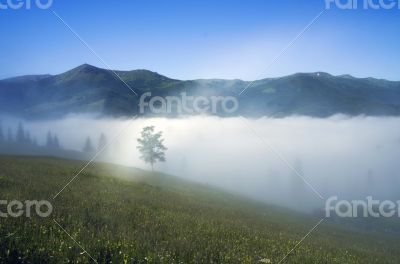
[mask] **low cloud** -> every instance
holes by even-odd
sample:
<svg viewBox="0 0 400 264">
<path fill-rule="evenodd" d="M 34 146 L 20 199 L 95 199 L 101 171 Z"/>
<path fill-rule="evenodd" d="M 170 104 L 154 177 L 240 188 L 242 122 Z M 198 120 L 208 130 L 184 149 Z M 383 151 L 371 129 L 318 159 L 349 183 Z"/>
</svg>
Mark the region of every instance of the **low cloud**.
<svg viewBox="0 0 400 264">
<path fill-rule="evenodd" d="M 157 170 L 198 182 L 214 185 L 265 202 L 307 211 L 323 207 L 324 201 L 319 198 L 312 188 L 326 198 L 333 196 L 338 196 L 343 199 L 354 199 L 372 196 L 381 199 L 399 200 L 400 196 L 399 186 L 400 156 L 400 118 L 379 117 L 355 117 L 337 116 L 325 119 L 303 117 L 271 118 L 244 121 L 240 118 L 196 117 L 177 119 L 156 118 L 135 120 L 129 128 L 124 130 L 130 121 L 126 119 L 100 119 L 85 115 L 75 115 L 61 120 L 51 121 L 23 122 L 31 135 L 36 138 L 39 144 L 45 144 L 47 130 L 57 134 L 62 146 L 67 149 L 82 150 L 87 137 L 90 136 L 95 145 L 103 132 L 110 141 L 119 131 L 123 131 L 120 136 L 108 149 L 107 160 L 114 163 L 147 169 L 147 165 L 142 162 L 136 149 L 136 141 L 143 126 L 154 125 L 157 131 L 163 131 L 167 148 L 167 162 L 155 165 Z M 2 117 L 3 131 L 10 127 L 15 131 L 19 120 Z"/>
</svg>

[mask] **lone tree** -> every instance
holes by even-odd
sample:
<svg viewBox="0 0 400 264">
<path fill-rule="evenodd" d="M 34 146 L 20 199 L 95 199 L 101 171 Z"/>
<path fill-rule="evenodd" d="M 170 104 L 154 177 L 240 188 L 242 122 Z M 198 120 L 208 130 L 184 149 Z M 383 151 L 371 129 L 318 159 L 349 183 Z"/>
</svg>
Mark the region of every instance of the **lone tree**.
<svg viewBox="0 0 400 264">
<path fill-rule="evenodd" d="M 85 142 L 84 149 L 83 147 L 83 152 L 86 154 L 92 154 L 95 150 L 92 143 L 90 136 L 88 136 Z"/>
<path fill-rule="evenodd" d="M 58 137 L 55 133 L 54 135 L 50 132 L 52 131 L 48 131 L 47 133 L 46 146 L 47 148 L 56 149 L 61 149 Z"/>
<path fill-rule="evenodd" d="M 24 127 L 23 127 L 22 123 L 19 123 L 18 126 L 16 137 L 16 141 L 21 144 L 26 142 L 25 133 Z"/>
<path fill-rule="evenodd" d="M 163 145 L 162 132 L 154 133 L 154 126 L 147 126 L 149 127 L 144 127 L 141 133 L 141 138 L 137 139 L 139 146 L 137 147 L 141 154 L 140 158 L 146 163 L 151 163 L 152 172 L 154 169 L 154 163 L 159 162 L 165 162 L 165 153 L 164 151 L 168 149 Z"/>
<path fill-rule="evenodd" d="M 108 142 L 106 137 L 102 132 L 101 135 L 99 139 L 98 146 L 97 150 L 100 152 L 101 151 L 107 146 Z"/>
</svg>

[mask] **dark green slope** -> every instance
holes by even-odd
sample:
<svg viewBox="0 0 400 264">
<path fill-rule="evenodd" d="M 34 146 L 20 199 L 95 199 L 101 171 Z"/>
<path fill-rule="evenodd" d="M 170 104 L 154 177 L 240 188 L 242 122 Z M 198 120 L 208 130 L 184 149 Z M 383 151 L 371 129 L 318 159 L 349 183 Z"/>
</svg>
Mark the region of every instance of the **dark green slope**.
<svg viewBox="0 0 400 264">
<path fill-rule="evenodd" d="M 127 83 L 125 84 L 116 76 L 114 72 L 85 64 L 59 75 L 51 76 L 29 77 L 31 78 L 24 77 L 9 79 L 0 81 L 0 110 L 6 112 L 20 115 L 38 117 L 55 117 L 62 116 L 69 113 L 80 113 L 95 112 L 108 115 L 129 115 L 136 112 L 137 108 L 137 98 L 128 86 L 130 86 L 135 92 L 140 93 L 150 87 L 159 88 L 163 88 L 174 81 L 152 72 L 142 70 L 127 72 L 118 72 L 118 75 Z"/>
<path fill-rule="evenodd" d="M 326 73 L 301 73 L 290 76 L 281 78 L 261 80 L 257 82 L 250 88 L 246 92 L 244 105 L 253 103 L 253 107 L 248 113 L 255 112 L 262 113 L 267 109 L 269 115 L 279 116 L 296 115 L 304 115 L 322 117 L 328 116 L 339 113 L 351 115 L 400 115 L 400 83 L 374 79 L 362 79 L 332 76 Z"/>
<path fill-rule="evenodd" d="M 52 216 L 44 219 L 38 217 L 0 218 L 0 263 L 93 263 L 85 250 L 99 263 L 278 263 L 309 231 L 320 219 L 293 213 L 251 201 L 213 188 L 184 181 L 171 176 L 107 164 L 92 164 L 53 201 L 52 197 L 83 167 L 82 162 L 57 159 L 0 156 L 0 186 L 1 200 L 50 200 L 54 207 Z M 379 234 L 373 235 L 340 227 L 328 221 L 322 224 L 309 236 L 281 263 L 399 263 L 398 238 Z M 54 221 L 58 223 L 79 243 L 79 247 Z"/>
</svg>

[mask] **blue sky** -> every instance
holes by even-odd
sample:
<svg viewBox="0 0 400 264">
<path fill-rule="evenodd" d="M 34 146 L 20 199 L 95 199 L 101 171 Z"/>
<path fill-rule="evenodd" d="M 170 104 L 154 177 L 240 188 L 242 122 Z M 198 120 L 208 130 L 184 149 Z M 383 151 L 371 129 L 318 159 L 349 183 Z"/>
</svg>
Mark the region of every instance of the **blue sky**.
<svg viewBox="0 0 400 264">
<path fill-rule="evenodd" d="M 51 11 L 57 12 L 112 68 L 121 70 L 148 69 L 173 78 L 184 79 L 209 78 L 237 78 L 249 80 L 286 75 L 298 72 L 324 71 L 334 74 L 350 74 L 360 77 L 370 76 L 400 81 L 400 10 L 342 10 L 335 8 L 326 11 L 294 45 L 270 67 L 266 68 L 288 43 L 325 8 L 325 0 L 204 0 L 200 1 L 138 0 L 55 0 L 50 10 L 41 10 L 33 6 L 30 10 L 0 10 L 1 33 L 0 38 L 0 78 L 29 74 L 58 74 L 86 62 L 104 68 L 104 64 L 83 45 Z M 0 0 L 2 4 L 8 1 Z"/>
</svg>

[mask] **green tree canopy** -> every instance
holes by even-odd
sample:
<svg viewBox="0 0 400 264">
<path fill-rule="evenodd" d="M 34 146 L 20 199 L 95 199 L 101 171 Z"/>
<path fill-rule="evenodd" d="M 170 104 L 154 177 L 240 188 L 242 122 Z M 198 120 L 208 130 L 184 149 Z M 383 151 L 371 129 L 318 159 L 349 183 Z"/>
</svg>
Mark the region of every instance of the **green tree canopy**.
<svg viewBox="0 0 400 264">
<path fill-rule="evenodd" d="M 152 170 L 155 163 L 158 162 L 165 162 L 165 152 L 167 149 L 163 144 L 164 139 L 162 139 L 162 132 L 155 133 L 154 130 L 155 130 L 154 126 L 148 126 L 144 127 L 141 133 L 141 138 L 138 138 L 137 140 L 139 144 L 137 148 L 140 152 L 141 156 L 139 157 L 146 163 L 150 163 Z"/>
</svg>

